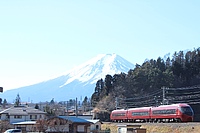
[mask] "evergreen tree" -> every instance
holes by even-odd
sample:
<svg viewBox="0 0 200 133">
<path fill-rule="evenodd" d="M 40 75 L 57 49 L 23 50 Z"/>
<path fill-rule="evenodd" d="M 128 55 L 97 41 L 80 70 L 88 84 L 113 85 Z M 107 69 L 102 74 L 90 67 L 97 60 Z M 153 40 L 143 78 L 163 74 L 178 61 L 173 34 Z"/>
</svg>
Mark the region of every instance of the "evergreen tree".
<svg viewBox="0 0 200 133">
<path fill-rule="evenodd" d="M 141 65 L 136 64 L 135 68 L 128 71 L 128 74 L 123 73 L 119 74 L 115 74 L 114 76 L 106 75 L 105 80 L 98 80 L 95 90 L 91 98 L 92 105 L 98 106 L 98 107 L 110 110 L 114 109 L 114 106 L 108 106 L 108 101 L 114 103 L 116 97 L 123 99 L 133 98 L 138 96 L 142 96 L 160 90 L 163 86 L 172 88 L 185 87 L 192 86 L 200 84 L 200 48 L 190 51 L 187 51 L 186 55 L 183 51 L 173 53 L 172 60 L 169 56 L 165 61 L 159 57 L 155 60 L 153 59 L 147 60 Z M 128 103 L 126 101 L 122 103 Z M 125 107 L 124 105 L 120 107 Z M 103 83 L 103 85 L 99 84 Z"/>
<path fill-rule="evenodd" d="M 21 104 L 21 100 L 19 94 L 17 94 L 17 96 L 15 100 L 15 104 L 16 106 L 20 106 Z"/>
<path fill-rule="evenodd" d="M 35 109 L 39 109 L 39 105 L 37 103 L 35 106 Z"/>
<path fill-rule="evenodd" d="M 50 102 L 51 105 L 55 104 L 54 99 L 53 97 L 52 100 Z"/>
<path fill-rule="evenodd" d="M 3 108 L 5 108 L 7 104 L 7 100 L 5 98 L 3 101 Z"/>
<path fill-rule="evenodd" d="M 112 76 L 110 75 L 106 75 L 105 82 L 106 95 L 108 95 L 108 94 L 112 88 Z"/>
<path fill-rule="evenodd" d="M 87 111 L 88 110 L 87 106 L 88 108 L 88 100 L 87 96 L 86 96 L 83 101 L 82 104 L 84 111 Z"/>
</svg>

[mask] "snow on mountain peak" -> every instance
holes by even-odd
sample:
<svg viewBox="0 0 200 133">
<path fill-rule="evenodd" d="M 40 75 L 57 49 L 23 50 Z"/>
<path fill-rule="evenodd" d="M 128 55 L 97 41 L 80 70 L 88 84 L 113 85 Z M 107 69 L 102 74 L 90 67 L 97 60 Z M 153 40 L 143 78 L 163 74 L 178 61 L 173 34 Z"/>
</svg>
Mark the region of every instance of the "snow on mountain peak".
<svg viewBox="0 0 200 133">
<path fill-rule="evenodd" d="M 90 97 L 94 91 L 96 82 L 100 79 L 104 79 L 107 74 L 109 74 L 113 76 L 114 74 L 118 74 L 122 72 L 127 73 L 129 70 L 134 68 L 134 65 L 123 58 L 116 54 L 100 54 L 88 61 L 76 67 L 61 75 L 39 83 L 7 91 L 2 94 L 2 99 L 6 98 L 7 101 L 14 101 L 13 98 L 17 95 L 15 94 L 20 94 L 21 99 L 31 99 L 31 101 L 38 102 L 51 100 L 53 98 L 57 100 L 55 101 L 63 101 L 71 99 L 77 97 L 87 96 Z"/>
<path fill-rule="evenodd" d="M 84 63 L 74 68 L 66 74 L 64 75 L 69 76 L 68 80 L 62 85 L 59 87 L 62 87 L 76 80 L 80 81 L 81 82 L 86 82 L 86 84 L 91 83 L 89 84 L 93 84 L 97 82 L 97 80 L 98 80 L 105 77 L 105 75 L 109 74 L 112 75 L 117 74 L 123 72 L 127 72 L 129 69 L 134 67 L 134 65 L 130 63 L 118 55 L 116 54 L 100 54 L 95 57 Z"/>
</svg>

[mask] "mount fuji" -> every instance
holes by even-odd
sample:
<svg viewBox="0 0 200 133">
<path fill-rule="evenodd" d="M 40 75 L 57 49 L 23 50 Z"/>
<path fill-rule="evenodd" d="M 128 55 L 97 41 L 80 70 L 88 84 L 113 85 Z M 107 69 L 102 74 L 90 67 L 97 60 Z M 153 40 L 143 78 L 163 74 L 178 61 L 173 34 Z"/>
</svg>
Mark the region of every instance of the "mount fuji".
<svg viewBox="0 0 200 133">
<path fill-rule="evenodd" d="M 44 102 L 49 101 L 54 98 L 55 101 L 66 101 L 70 99 L 73 99 L 88 96 L 86 97 L 91 97 L 91 96 L 94 91 L 96 83 L 100 78 L 105 79 L 105 76 L 108 74 L 112 75 L 121 73 L 122 72 L 127 73 L 129 70 L 134 68 L 135 66 L 131 63 L 120 56 L 116 54 L 100 54 L 88 61 L 68 71 L 60 76 L 32 85 L 18 88 L 10 90 L 8 90 L 1 94 L 1 99 L 5 99 L 9 102 L 13 102 L 18 94 L 20 95 L 21 101 L 33 102 L 35 103 L 40 102 Z"/>
</svg>

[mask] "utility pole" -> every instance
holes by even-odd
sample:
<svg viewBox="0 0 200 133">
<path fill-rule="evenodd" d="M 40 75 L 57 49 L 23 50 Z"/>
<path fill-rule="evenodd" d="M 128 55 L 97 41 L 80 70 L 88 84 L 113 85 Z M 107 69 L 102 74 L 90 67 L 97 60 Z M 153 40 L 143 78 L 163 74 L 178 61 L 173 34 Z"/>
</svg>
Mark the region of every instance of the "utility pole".
<svg viewBox="0 0 200 133">
<path fill-rule="evenodd" d="M 75 112 L 76 118 L 78 115 L 78 110 L 77 103 L 77 99 L 76 97 L 75 104 Z"/>
<path fill-rule="evenodd" d="M 3 91 L 3 87 L 0 87 L 0 91 L 2 94 Z M 0 98 L 0 99 L 2 103 L 2 98 Z"/>
<path fill-rule="evenodd" d="M 115 106 L 117 111 L 118 107 L 118 97 L 116 97 L 115 100 L 116 105 Z"/>
<path fill-rule="evenodd" d="M 89 108 L 90 114 L 91 116 L 92 107 L 91 98 L 90 101 L 89 105 L 90 107 Z"/>
<path fill-rule="evenodd" d="M 164 106 L 165 104 L 165 87 L 162 87 L 163 93 L 163 99 L 162 102 Z"/>
<path fill-rule="evenodd" d="M 66 106 L 67 112 L 67 117 L 69 115 L 68 112 L 68 102 L 67 100 Z"/>
</svg>

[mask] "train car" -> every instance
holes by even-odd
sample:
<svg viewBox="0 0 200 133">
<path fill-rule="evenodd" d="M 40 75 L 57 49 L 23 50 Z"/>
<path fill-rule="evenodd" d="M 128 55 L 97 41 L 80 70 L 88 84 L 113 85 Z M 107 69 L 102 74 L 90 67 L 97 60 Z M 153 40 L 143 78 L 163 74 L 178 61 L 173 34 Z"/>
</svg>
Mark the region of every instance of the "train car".
<svg viewBox="0 0 200 133">
<path fill-rule="evenodd" d="M 194 114 L 192 108 L 187 104 L 174 104 L 170 105 L 164 105 L 156 107 L 152 107 L 151 112 L 151 120 L 155 122 L 167 122 L 165 121 L 170 122 L 189 122 L 193 121 L 193 118 Z"/>
<path fill-rule="evenodd" d="M 127 115 L 128 117 L 128 121 L 131 122 L 149 122 L 149 121 L 151 117 L 150 118 L 151 107 L 143 107 L 139 108 L 132 108 L 128 109 Z"/>
<path fill-rule="evenodd" d="M 113 110 L 110 115 L 110 120 L 114 122 L 127 122 L 127 110 L 121 109 L 119 110 Z"/>
</svg>

